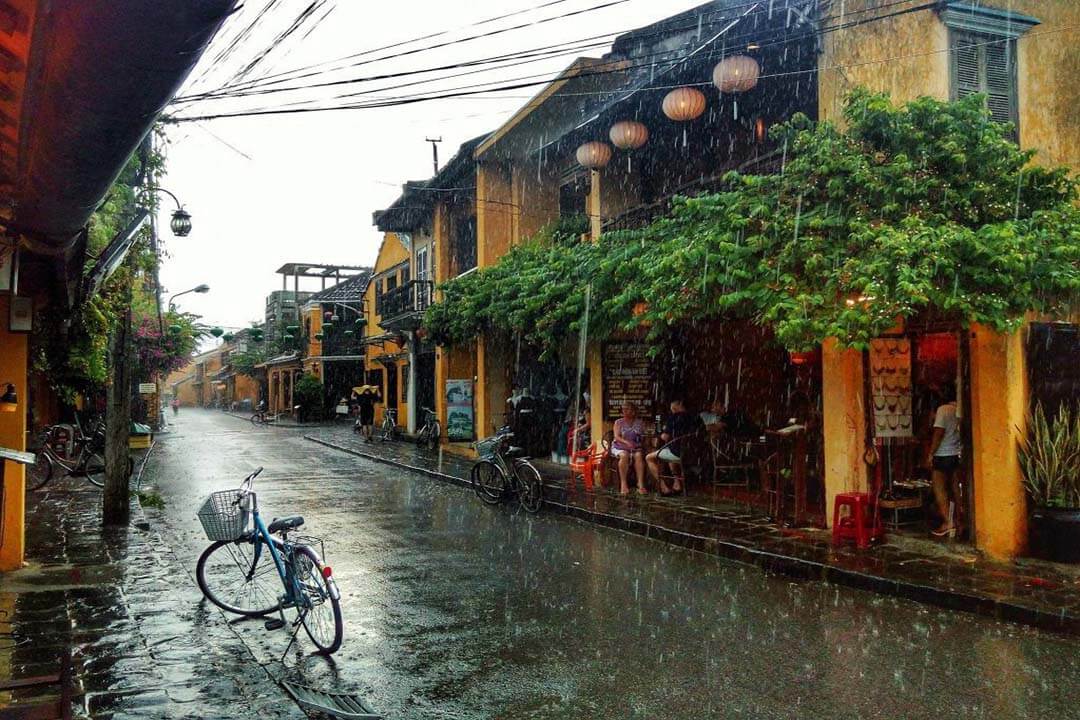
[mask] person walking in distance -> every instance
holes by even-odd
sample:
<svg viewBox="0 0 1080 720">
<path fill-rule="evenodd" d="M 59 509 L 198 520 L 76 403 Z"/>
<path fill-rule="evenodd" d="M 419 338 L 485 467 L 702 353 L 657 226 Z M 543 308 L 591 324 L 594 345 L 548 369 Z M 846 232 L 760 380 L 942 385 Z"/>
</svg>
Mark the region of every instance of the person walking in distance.
<svg viewBox="0 0 1080 720">
<path fill-rule="evenodd" d="M 941 402 L 936 411 L 930 445 L 925 462 L 931 468 L 932 488 L 941 522 L 939 526 L 933 531 L 933 535 L 940 537 L 948 535 L 956 530 L 953 514 L 961 507 L 960 474 L 962 447 L 957 407 L 955 386 L 950 382 L 941 391 Z M 950 512 L 950 502 L 954 505 L 954 513 Z"/>
</svg>

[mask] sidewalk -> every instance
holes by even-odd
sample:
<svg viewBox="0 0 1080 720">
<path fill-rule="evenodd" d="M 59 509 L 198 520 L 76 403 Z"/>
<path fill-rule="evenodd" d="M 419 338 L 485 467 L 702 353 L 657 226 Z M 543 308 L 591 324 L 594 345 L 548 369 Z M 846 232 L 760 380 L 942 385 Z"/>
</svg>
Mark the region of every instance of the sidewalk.
<svg viewBox="0 0 1080 720">
<path fill-rule="evenodd" d="M 178 558 L 157 533 L 128 528 L 103 531 L 100 522 L 101 491 L 79 480 L 52 481 L 45 492 L 27 494 L 27 568 L 0 576 L 0 677 L 13 680 L 60 674 L 60 658 L 66 651 L 72 653 L 72 711 L 75 717 L 112 718 L 195 718 L 299 720 L 306 717 L 274 682 L 216 610 L 205 603 L 191 576 L 194 558 Z M 59 684 L 0 691 L 0 718 L 9 710 L 27 709 L 32 704 L 60 699 Z"/>
<path fill-rule="evenodd" d="M 965 546 L 891 535 L 884 544 L 863 552 L 851 547 L 833 548 L 827 530 L 781 528 L 744 507 L 703 498 L 623 497 L 602 488 L 587 492 L 579 485 L 567 488 L 568 470 L 548 463 L 536 463 L 544 476 L 546 508 L 572 517 L 714 555 L 760 566 L 768 570 L 804 579 L 819 580 L 912 599 L 955 610 L 962 610 L 1060 632 L 1080 635 L 1080 570 L 1032 560 L 1003 563 L 992 562 Z M 423 450 L 409 443 L 364 443 L 348 430 L 318 429 L 304 435 L 306 439 L 328 447 L 467 486 L 471 461 L 445 452 Z"/>
</svg>

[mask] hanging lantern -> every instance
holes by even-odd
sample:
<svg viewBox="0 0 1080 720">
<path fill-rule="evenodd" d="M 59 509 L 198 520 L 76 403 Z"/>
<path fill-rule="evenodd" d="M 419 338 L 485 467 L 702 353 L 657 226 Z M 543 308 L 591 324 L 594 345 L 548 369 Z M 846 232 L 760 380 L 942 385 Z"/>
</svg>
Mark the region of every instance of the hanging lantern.
<svg viewBox="0 0 1080 720">
<path fill-rule="evenodd" d="M 178 334 L 182 331 L 182 327 L 177 324 L 173 324 L 169 326 L 169 332 L 172 334 Z"/>
<path fill-rule="evenodd" d="M 224 334 L 224 330 L 219 327 L 215 327 L 210 330 L 210 334 L 216 338 L 220 338 Z"/>
<path fill-rule="evenodd" d="M 322 341 L 324 337 L 323 333 L 319 332 L 314 335 L 314 339 L 318 341 Z"/>
<path fill-rule="evenodd" d="M 329 322 L 324 322 L 322 326 L 323 332 L 325 333 L 333 328 L 333 324 Z"/>
<path fill-rule="evenodd" d="M 178 208 L 172 215 L 170 223 L 170 227 L 174 235 L 178 237 L 185 237 L 189 235 L 192 229 L 191 215 L 182 208 Z"/>
<path fill-rule="evenodd" d="M 813 363 L 816 359 L 816 351 L 813 350 L 809 351 L 797 351 L 789 352 L 789 360 L 792 365 L 797 366 L 805 365 Z"/>
<path fill-rule="evenodd" d="M 299 325 L 288 325 L 286 328 L 286 332 L 293 334 L 295 334 L 300 330 Z"/>
<path fill-rule="evenodd" d="M 286 341 L 291 341 L 293 340 L 295 336 L 293 334 L 289 333 L 285 333 L 282 338 Z"/>
<path fill-rule="evenodd" d="M 702 115 L 706 106 L 706 98 L 702 92 L 692 87 L 680 87 L 669 92 L 665 97 L 662 104 L 662 109 L 665 115 L 672 120 L 682 122 L 693 120 Z"/>
<path fill-rule="evenodd" d="M 350 329 L 343 331 L 343 334 L 347 337 L 351 337 L 354 335 L 354 331 Z"/>
<path fill-rule="evenodd" d="M 355 320 L 354 324 L 359 327 L 360 326 L 364 324 L 364 318 L 362 317 L 357 317 Z"/>
<path fill-rule="evenodd" d="M 324 319 L 330 321 L 333 315 L 332 311 L 327 311 L 325 312 L 324 313 Z"/>
<path fill-rule="evenodd" d="M 607 143 L 599 141 L 593 141 L 582 144 L 576 151 L 576 158 L 578 163 L 582 166 L 589 169 L 600 169 L 607 165 L 613 152 Z"/>
<path fill-rule="evenodd" d="M 754 132 L 755 140 L 758 144 L 764 142 L 767 136 L 767 125 L 765 120 L 763 117 L 759 117 L 755 120 L 754 127 Z"/>
<path fill-rule="evenodd" d="M 231 333 L 225 333 L 223 336 L 223 340 L 228 343 L 232 342 L 235 336 Z"/>
<path fill-rule="evenodd" d="M 331 322 L 336 323 L 340 321 L 340 317 L 335 313 L 334 312 L 329 319 Z"/>
<path fill-rule="evenodd" d="M 624 150 L 638 149 L 646 143 L 649 135 L 647 127 L 642 123 L 630 120 L 626 120 L 615 123 L 609 130 L 609 136 L 613 144 L 618 148 Z"/>
<path fill-rule="evenodd" d="M 757 84 L 760 72 L 760 66 L 754 58 L 744 55 L 736 55 L 725 58 L 715 66 L 713 73 L 713 83 L 721 92 L 730 93 L 744 92 L 753 89 Z"/>
</svg>

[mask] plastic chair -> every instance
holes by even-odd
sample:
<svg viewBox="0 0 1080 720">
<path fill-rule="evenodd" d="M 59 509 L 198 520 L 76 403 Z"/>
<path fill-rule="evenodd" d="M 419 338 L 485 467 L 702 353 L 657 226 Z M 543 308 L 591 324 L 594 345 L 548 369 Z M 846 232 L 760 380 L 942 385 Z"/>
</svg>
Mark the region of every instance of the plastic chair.
<svg viewBox="0 0 1080 720">
<path fill-rule="evenodd" d="M 884 531 L 878 506 L 869 494 L 860 492 L 839 493 L 835 498 L 833 522 L 833 545 L 839 545 L 846 541 L 853 540 L 859 549 L 867 549 L 872 542 L 884 539 Z M 845 508 L 849 509 L 846 515 L 841 512 Z"/>
</svg>

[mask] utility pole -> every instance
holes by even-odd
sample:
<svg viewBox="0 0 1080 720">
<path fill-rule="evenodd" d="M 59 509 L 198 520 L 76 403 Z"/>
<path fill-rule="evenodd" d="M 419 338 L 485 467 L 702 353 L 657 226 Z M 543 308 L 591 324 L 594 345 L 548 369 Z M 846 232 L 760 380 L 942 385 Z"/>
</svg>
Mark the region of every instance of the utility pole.
<svg viewBox="0 0 1080 720">
<path fill-rule="evenodd" d="M 425 138 L 425 141 L 432 144 L 434 174 L 437 174 L 439 170 L 438 153 L 438 143 L 442 142 L 441 136 L 437 138 Z"/>
<path fill-rule="evenodd" d="M 108 525 L 127 525 L 130 515 L 130 507 L 128 463 L 129 458 L 128 441 L 131 418 L 131 408 L 133 351 L 131 297 L 131 278 L 125 278 L 125 297 L 124 308 L 110 337 L 109 346 L 111 381 L 107 388 L 105 455 L 105 478 L 103 498 L 103 524 Z"/>
</svg>

